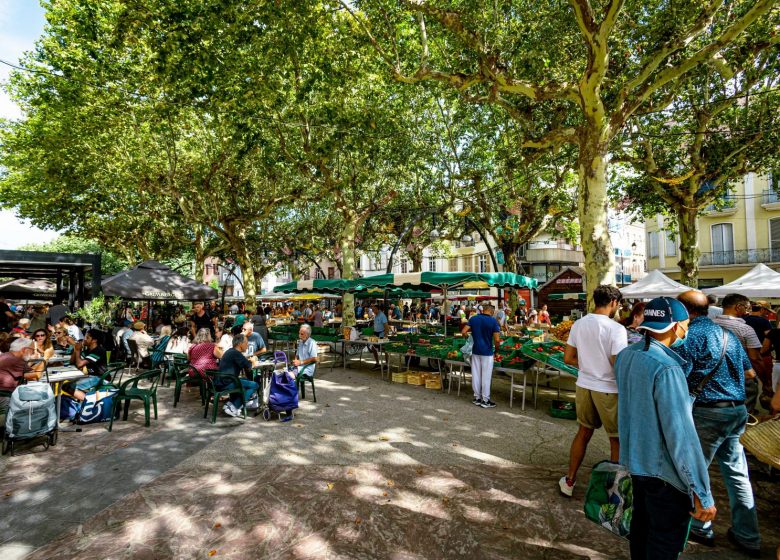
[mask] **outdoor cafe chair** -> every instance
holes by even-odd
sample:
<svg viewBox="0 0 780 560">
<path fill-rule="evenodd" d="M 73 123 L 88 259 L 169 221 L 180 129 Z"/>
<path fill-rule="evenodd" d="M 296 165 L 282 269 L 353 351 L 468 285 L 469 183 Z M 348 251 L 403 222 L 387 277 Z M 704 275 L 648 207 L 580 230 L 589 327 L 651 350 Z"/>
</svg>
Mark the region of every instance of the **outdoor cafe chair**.
<svg viewBox="0 0 780 560">
<path fill-rule="evenodd" d="M 211 423 L 216 423 L 219 402 L 221 397 L 236 394 L 241 396 L 243 418 L 246 419 L 246 403 L 244 391 L 239 379 L 239 376 L 234 373 L 223 372 L 215 370 L 207 370 L 204 375 L 205 387 L 205 399 L 204 418 L 208 418 L 209 405 L 213 402 Z M 224 389 L 217 389 L 218 381 L 222 381 L 229 382 Z"/>
<path fill-rule="evenodd" d="M 172 376 L 175 380 L 174 395 L 174 409 L 181 398 L 181 391 L 183 386 L 188 385 L 198 385 L 202 405 L 205 405 L 206 383 L 205 378 L 205 374 L 195 367 L 186 362 L 175 362 L 171 367 Z M 196 375 L 189 375 L 189 371 L 194 371 Z"/>
<path fill-rule="evenodd" d="M 120 412 L 120 405 L 123 400 L 125 404 L 123 420 L 127 420 L 129 412 L 130 402 L 133 400 L 140 400 L 144 403 L 145 421 L 145 426 L 150 427 L 150 408 L 153 404 L 155 420 L 158 418 L 157 403 L 157 389 L 162 373 L 159 369 L 144 372 L 130 379 L 126 380 L 119 385 L 119 390 L 114 397 L 114 405 L 111 420 L 109 424 L 108 431 L 112 431 L 114 419 L 118 419 Z M 139 387 L 139 383 L 143 381 L 147 381 L 151 384 L 147 387 Z"/>
<path fill-rule="evenodd" d="M 165 364 L 169 375 L 163 374 L 163 384 L 167 380 L 166 386 L 170 387 L 172 380 L 176 379 L 176 374 L 175 367 L 181 365 L 189 365 L 189 357 L 185 354 L 170 354 L 166 355 Z"/>
<path fill-rule="evenodd" d="M 296 382 L 298 386 L 300 397 L 305 400 L 305 384 L 307 381 L 311 383 L 313 402 L 316 402 L 316 392 L 314 382 L 314 373 L 308 373 L 306 370 L 311 366 L 312 371 L 314 368 L 314 364 L 305 364 L 299 371 L 296 377 Z"/>
<path fill-rule="evenodd" d="M 128 344 L 130 348 L 130 354 L 129 361 L 130 365 L 134 365 L 134 368 L 137 372 L 140 368 L 141 360 L 142 360 L 140 354 L 137 343 L 135 340 L 128 339 Z"/>
</svg>

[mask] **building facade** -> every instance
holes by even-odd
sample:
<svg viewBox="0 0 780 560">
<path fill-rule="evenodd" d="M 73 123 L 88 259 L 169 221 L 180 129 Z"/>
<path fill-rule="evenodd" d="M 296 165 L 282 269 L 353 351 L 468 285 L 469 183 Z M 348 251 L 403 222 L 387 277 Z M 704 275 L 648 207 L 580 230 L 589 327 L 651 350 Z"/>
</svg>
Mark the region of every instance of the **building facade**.
<svg viewBox="0 0 780 560">
<path fill-rule="evenodd" d="M 780 265 L 780 172 L 766 175 L 748 174 L 740 181 L 734 183 L 720 205 L 710 205 L 699 218 L 698 248 L 701 252 L 700 261 L 699 286 L 703 288 L 719 286 L 736 279 L 761 262 L 777 270 Z M 656 268 L 673 278 L 679 280 L 679 238 L 672 232 L 677 228 L 671 227 L 661 215 L 647 222 L 647 236 L 648 268 Z"/>
</svg>

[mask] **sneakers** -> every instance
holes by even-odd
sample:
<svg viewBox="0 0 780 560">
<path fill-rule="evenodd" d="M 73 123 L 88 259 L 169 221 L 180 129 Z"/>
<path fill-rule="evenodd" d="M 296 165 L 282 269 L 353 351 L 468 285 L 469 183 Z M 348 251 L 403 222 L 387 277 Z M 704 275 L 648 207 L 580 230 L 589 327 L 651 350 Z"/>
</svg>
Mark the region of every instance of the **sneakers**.
<svg viewBox="0 0 780 560">
<path fill-rule="evenodd" d="M 489 399 L 481 401 L 480 405 L 482 408 L 494 408 L 496 407 L 496 403 Z"/>
<path fill-rule="evenodd" d="M 255 393 L 255 396 L 246 402 L 246 406 L 247 410 L 258 410 L 260 405 L 258 396 Z"/>
<path fill-rule="evenodd" d="M 229 402 L 224 405 L 223 410 L 226 414 L 232 417 L 237 417 L 241 414 L 239 410 L 234 406 L 232 402 Z"/>
<path fill-rule="evenodd" d="M 715 540 L 714 533 L 712 530 L 703 533 L 691 528 L 689 532 L 688 540 L 700 544 L 707 547 L 715 547 Z"/>
<path fill-rule="evenodd" d="M 572 481 L 570 482 L 566 476 L 563 476 L 559 481 L 559 487 L 562 494 L 568 497 L 572 497 L 573 493 L 574 485 L 575 487 L 576 482 Z"/>
<path fill-rule="evenodd" d="M 482 399 L 477 397 L 476 397 L 472 400 L 472 404 L 473 404 L 476 406 L 481 406 L 482 404 Z"/>
</svg>

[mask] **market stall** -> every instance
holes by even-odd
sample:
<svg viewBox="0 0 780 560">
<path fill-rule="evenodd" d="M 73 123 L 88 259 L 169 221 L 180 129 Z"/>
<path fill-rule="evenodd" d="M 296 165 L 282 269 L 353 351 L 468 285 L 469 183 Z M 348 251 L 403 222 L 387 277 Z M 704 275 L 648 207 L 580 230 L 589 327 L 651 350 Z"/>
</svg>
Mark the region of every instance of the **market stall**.
<svg viewBox="0 0 780 560">
<path fill-rule="evenodd" d="M 585 270 L 579 267 L 566 267 L 538 288 L 538 306 L 547 305 L 550 315 L 558 317 L 575 315 L 584 312 L 586 308 Z"/>
<path fill-rule="evenodd" d="M 743 295 L 749 298 L 780 298 L 780 273 L 763 264 L 757 264 L 755 267 L 739 278 L 730 283 L 717 287 L 703 290 L 704 293 L 722 297 L 729 294 L 736 293 Z"/>
<path fill-rule="evenodd" d="M 626 287 L 620 288 L 623 297 L 631 299 L 650 299 L 660 297 L 675 297 L 681 293 L 690 290 L 690 287 L 684 285 L 672 279 L 656 269 L 649 272 L 646 276 Z"/>
</svg>

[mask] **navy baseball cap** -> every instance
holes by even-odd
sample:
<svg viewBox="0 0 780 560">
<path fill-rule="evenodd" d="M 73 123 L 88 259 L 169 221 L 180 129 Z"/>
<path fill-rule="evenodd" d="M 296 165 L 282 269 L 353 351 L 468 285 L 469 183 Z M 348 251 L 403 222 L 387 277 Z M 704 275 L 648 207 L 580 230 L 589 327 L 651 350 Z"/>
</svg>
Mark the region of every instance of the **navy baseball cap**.
<svg viewBox="0 0 780 560">
<path fill-rule="evenodd" d="M 664 333 L 671 329 L 675 323 L 689 319 L 689 315 L 685 307 L 676 299 L 669 297 L 660 297 L 652 300 L 645 305 L 643 316 L 643 321 L 637 328 L 659 333 Z"/>
</svg>

